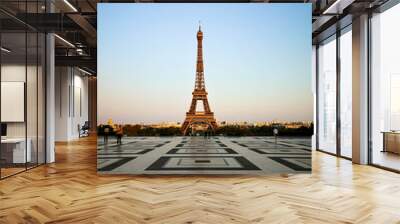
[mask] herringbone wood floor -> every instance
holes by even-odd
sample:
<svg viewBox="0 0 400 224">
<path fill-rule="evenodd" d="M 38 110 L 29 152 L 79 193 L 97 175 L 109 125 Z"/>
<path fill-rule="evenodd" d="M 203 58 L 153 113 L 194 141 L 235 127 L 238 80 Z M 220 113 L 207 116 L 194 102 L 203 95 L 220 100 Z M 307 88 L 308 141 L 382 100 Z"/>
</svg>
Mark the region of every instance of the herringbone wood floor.
<svg viewBox="0 0 400 224">
<path fill-rule="evenodd" d="M 0 223 L 170 223 L 174 224 L 183 223 L 321 223 L 400 223 L 400 175 L 368 166 L 353 165 L 348 161 L 318 152 L 313 153 L 313 173 L 309 175 L 280 175 L 262 177 L 238 176 L 147 176 L 97 176 L 96 171 L 96 143 L 94 137 L 79 141 L 57 145 L 57 163 L 43 166 L 19 175 L 0 181 Z"/>
</svg>

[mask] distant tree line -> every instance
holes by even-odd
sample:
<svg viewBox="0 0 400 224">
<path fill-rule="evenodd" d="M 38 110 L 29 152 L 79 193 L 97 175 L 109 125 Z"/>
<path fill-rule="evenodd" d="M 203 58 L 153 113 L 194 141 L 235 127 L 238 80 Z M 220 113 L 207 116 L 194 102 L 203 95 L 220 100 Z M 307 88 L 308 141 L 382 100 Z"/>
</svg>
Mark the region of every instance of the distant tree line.
<svg viewBox="0 0 400 224">
<path fill-rule="evenodd" d="M 125 125 L 123 128 L 124 133 L 128 136 L 174 136 L 181 135 L 181 131 L 179 127 L 171 127 L 155 128 L 146 126 L 138 125 Z"/>
<path fill-rule="evenodd" d="M 218 128 L 216 132 L 217 135 L 232 136 L 274 136 L 273 131 L 275 128 L 278 129 L 278 135 L 283 136 L 311 136 L 313 133 L 313 125 L 309 126 L 310 127 L 305 126 L 301 126 L 298 128 L 287 128 L 283 126 L 274 126 L 270 125 L 258 126 L 247 126 L 231 125 L 227 125 Z"/>
<path fill-rule="evenodd" d="M 124 135 L 129 136 L 177 136 L 182 134 L 180 129 L 179 127 L 175 127 L 155 128 L 146 126 L 138 125 L 124 125 L 123 127 L 123 131 Z M 105 134 L 104 130 L 106 129 L 104 128 L 111 128 L 112 131 L 108 132 L 109 135 L 114 135 L 114 130 L 108 125 L 99 125 L 97 131 L 98 135 L 103 135 Z"/>
<path fill-rule="evenodd" d="M 278 129 L 278 136 L 311 136 L 313 133 L 313 125 L 307 126 L 301 126 L 297 128 L 288 128 L 284 126 L 278 125 L 251 126 L 232 125 L 227 125 L 221 126 L 216 130 L 216 135 L 231 136 L 273 136 L 273 131 L 275 128 Z M 171 127 L 155 128 L 147 126 L 139 125 L 123 125 L 123 131 L 124 135 L 129 136 L 178 136 L 182 135 L 181 131 L 179 127 Z M 104 129 L 108 128 L 109 130 L 108 135 L 115 135 L 114 131 L 112 127 L 108 125 L 99 125 L 97 131 L 98 135 L 104 135 L 105 133 Z"/>
</svg>

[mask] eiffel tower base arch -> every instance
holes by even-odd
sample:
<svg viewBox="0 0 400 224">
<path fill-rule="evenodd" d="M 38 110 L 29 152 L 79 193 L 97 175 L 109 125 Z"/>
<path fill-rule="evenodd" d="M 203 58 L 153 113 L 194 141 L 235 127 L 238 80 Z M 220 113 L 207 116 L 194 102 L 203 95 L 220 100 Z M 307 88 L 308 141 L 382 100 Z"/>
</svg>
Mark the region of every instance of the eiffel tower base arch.
<svg viewBox="0 0 400 224">
<path fill-rule="evenodd" d="M 195 135 L 199 133 L 202 133 L 206 135 L 214 135 L 217 129 L 217 124 L 213 114 L 207 115 L 203 115 L 196 114 L 192 115 L 187 115 L 187 116 L 182 126 L 181 130 L 183 135 Z"/>
</svg>

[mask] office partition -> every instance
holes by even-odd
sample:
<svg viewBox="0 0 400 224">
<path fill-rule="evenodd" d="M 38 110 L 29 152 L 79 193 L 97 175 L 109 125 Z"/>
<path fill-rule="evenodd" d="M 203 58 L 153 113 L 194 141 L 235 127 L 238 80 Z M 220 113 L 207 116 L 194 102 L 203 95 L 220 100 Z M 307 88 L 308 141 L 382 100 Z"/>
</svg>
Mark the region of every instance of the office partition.
<svg viewBox="0 0 400 224">
<path fill-rule="evenodd" d="M 0 64 L 0 86 L 1 94 L 0 119 L 2 127 L 0 150 L 0 179 L 4 178 L 37 166 L 41 164 L 45 163 L 45 66 L 45 34 L 38 30 L 21 21 L 15 23 L 12 30 L 4 23 L 0 23 L 0 45 L 1 49 Z M 22 16 L 25 13 L 39 13 L 43 11 L 42 5 L 44 1 L 20 1 L 18 6 Z M 14 21 L 16 20 L 9 15 L 1 12 L 1 17 Z M 6 5 L 6 2 L 2 2 L 0 6 Z"/>
</svg>

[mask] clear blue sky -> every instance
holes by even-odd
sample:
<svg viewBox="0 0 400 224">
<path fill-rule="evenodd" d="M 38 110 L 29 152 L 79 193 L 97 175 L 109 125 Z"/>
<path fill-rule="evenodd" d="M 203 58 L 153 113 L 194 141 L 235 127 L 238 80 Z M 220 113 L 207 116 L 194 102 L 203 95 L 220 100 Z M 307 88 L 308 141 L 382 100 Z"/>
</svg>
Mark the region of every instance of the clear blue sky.
<svg viewBox="0 0 400 224">
<path fill-rule="evenodd" d="M 182 122 L 190 105 L 194 84 L 197 46 L 196 34 L 200 20 L 204 36 L 203 43 L 205 82 L 211 108 L 215 114 L 217 121 L 229 121 L 312 120 L 313 106 L 311 87 L 311 4 L 265 4 L 261 3 L 243 4 L 106 4 L 98 4 L 98 111 L 100 124 L 110 118 L 119 123 L 152 123 L 166 121 L 175 121 Z"/>
</svg>

